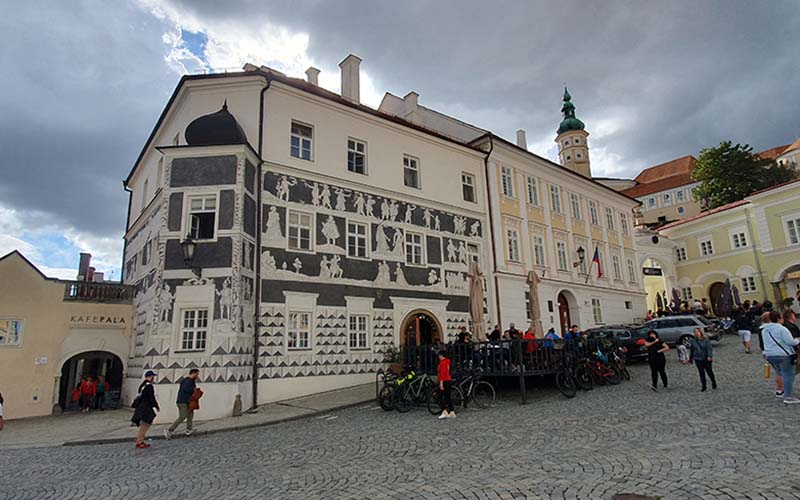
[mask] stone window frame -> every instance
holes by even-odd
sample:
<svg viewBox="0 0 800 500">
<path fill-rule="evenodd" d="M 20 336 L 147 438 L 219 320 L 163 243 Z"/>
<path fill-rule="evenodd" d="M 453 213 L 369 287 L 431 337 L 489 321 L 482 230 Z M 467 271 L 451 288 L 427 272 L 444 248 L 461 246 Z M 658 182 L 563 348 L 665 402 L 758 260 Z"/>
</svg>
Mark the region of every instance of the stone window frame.
<svg viewBox="0 0 800 500">
<path fill-rule="evenodd" d="M 592 314 L 594 323 L 600 325 L 605 324 L 603 317 L 602 302 L 601 298 L 597 297 L 592 297 L 591 300 Z"/>
<path fill-rule="evenodd" d="M 615 231 L 615 227 L 614 212 L 612 208 L 610 207 L 606 207 L 606 221 L 607 227 L 609 231 Z"/>
<path fill-rule="evenodd" d="M 285 303 L 285 319 L 286 317 L 284 348 L 286 353 L 291 354 L 305 354 L 312 353 L 315 347 L 314 340 L 317 301 L 320 294 L 313 293 L 284 291 Z M 290 317 L 294 314 L 308 314 L 309 319 L 308 330 L 308 345 L 304 347 L 290 347 L 289 344 Z"/>
<path fill-rule="evenodd" d="M 501 188 L 503 196 L 510 198 L 515 198 L 514 179 L 514 171 L 511 167 L 505 166 L 501 166 Z"/>
<path fill-rule="evenodd" d="M 416 267 L 427 267 L 427 257 L 426 253 L 427 241 L 426 233 L 417 231 L 407 230 L 404 233 L 404 261 L 406 265 Z M 420 254 L 420 262 L 416 263 L 412 261 L 409 261 L 409 244 L 413 247 L 419 246 Z M 421 242 L 417 243 L 412 241 L 409 243 L 409 237 L 419 236 Z"/>
<path fill-rule="evenodd" d="M 290 148 L 289 155 L 290 157 L 305 161 L 314 162 L 315 157 L 314 146 L 314 126 L 308 123 L 292 119 L 290 126 Z M 295 127 L 308 129 L 310 132 L 310 136 L 305 136 L 300 133 L 295 133 Z M 294 155 L 292 149 L 296 147 L 292 143 L 296 137 L 298 141 L 298 155 Z M 303 158 L 303 151 L 307 149 L 309 152 L 309 158 Z M 308 141 L 308 148 L 304 147 L 303 143 L 304 139 Z"/>
<path fill-rule="evenodd" d="M 536 177 L 532 176 L 527 176 L 526 181 L 527 192 L 528 200 L 529 205 L 537 207 L 541 207 L 538 189 L 538 181 Z"/>
<path fill-rule="evenodd" d="M 534 266 L 542 268 L 547 268 L 547 253 L 544 235 L 537 233 L 532 234 L 533 242 Z M 541 254 L 541 262 L 539 257 Z"/>
<path fill-rule="evenodd" d="M 582 215 L 581 202 L 580 197 L 578 193 L 570 193 L 570 201 L 572 213 L 572 218 L 575 220 L 582 220 Z"/>
<path fill-rule="evenodd" d="M 213 314 L 209 307 L 185 304 L 179 309 L 178 342 L 176 353 L 201 353 L 206 351 L 209 345 L 211 328 Z M 187 327 L 187 313 L 194 313 L 192 320 L 193 323 L 191 327 Z M 200 313 L 205 313 L 205 325 L 199 327 L 200 317 Z M 191 346 L 186 347 L 186 333 L 191 333 Z M 202 349 L 196 345 L 199 343 L 198 334 L 202 332 Z"/>
<path fill-rule="evenodd" d="M 420 190 L 422 189 L 421 182 L 421 173 L 420 160 L 419 158 L 408 154 L 403 154 L 403 186 Z M 406 174 L 406 170 L 414 172 L 415 176 L 415 185 L 410 185 L 407 181 Z"/>
<path fill-rule="evenodd" d="M 519 241 L 519 229 L 512 227 L 507 227 L 506 232 L 508 259 L 511 262 L 518 264 L 522 262 Z"/>
<path fill-rule="evenodd" d="M 462 196 L 465 201 L 473 203 L 477 203 L 477 191 L 476 178 L 473 174 L 466 172 L 461 172 L 462 186 Z M 471 189 L 471 199 L 467 194 L 469 189 Z"/>
<path fill-rule="evenodd" d="M 347 347 L 349 352 L 369 352 L 373 350 L 373 323 L 372 319 L 374 298 L 364 297 L 345 296 L 347 315 Z M 358 341 L 361 338 L 357 338 L 356 347 L 351 344 L 351 336 L 354 332 L 352 325 L 352 319 L 360 317 L 364 318 L 364 330 L 355 330 L 356 333 L 364 332 L 365 334 L 363 347 Z"/>
<path fill-rule="evenodd" d="M 315 253 L 316 227 L 316 213 L 290 208 L 286 208 L 285 219 L 286 250 L 293 252 L 307 253 L 311 254 Z M 293 224 L 290 221 L 292 213 L 295 213 L 309 216 L 311 221 L 310 223 L 309 242 L 309 249 L 295 248 L 290 247 L 290 228 Z"/>
<path fill-rule="evenodd" d="M 705 236 L 697 240 L 700 257 L 709 257 L 714 255 L 715 251 L 714 244 L 712 236 Z"/>
<path fill-rule="evenodd" d="M 782 216 L 782 226 L 784 231 L 786 246 L 788 247 L 800 245 L 800 212 L 796 212 Z M 794 242 L 792 237 L 794 234 Z"/>
<path fill-rule="evenodd" d="M 202 199 L 207 200 L 213 197 L 215 200 L 215 206 L 213 210 L 215 219 L 214 224 L 214 236 L 211 238 L 198 239 L 193 237 L 196 242 L 201 242 L 212 243 L 217 241 L 219 236 L 220 208 L 220 193 L 218 189 L 217 191 L 202 191 L 185 193 L 184 197 L 184 202 L 182 224 L 182 235 L 190 235 L 191 229 L 191 217 L 193 213 L 206 213 L 211 211 L 207 209 L 199 210 L 193 210 L 191 207 L 192 200 Z"/>
<path fill-rule="evenodd" d="M 563 205 L 561 197 L 561 193 L 562 191 L 561 187 L 555 184 L 550 184 L 550 197 L 551 211 L 555 214 L 563 215 Z"/>
<path fill-rule="evenodd" d="M 368 169 L 368 156 L 367 149 L 368 145 L 366 141 L 352 137 L 347 137 L 347 171 L 355 174 L 367 176 L 369 172 Z M 355 165 L 355 158 L 360 155 L 363 159 L 363 171 L 361 172 L 355 169 L 351 169 L 351 156 L 353 159 L 352 164 Z M 362 150 L 359 152 L 359 146 L 362 146 Z M 351 142 L 353 146 L 351 148 Z"/>
<path fill-rule="evenodd" d="M 748 239 L 746 229 L 743 225 L 738 227 L 732 228 L 728 230 L 731 250 L 735 250 L 743 248 L 748 248 L 750 245 L 749 237 Z"/>
<path fill-rule="evenodd" d="M 357 220 L 347 219 L 345 223 L 346 250 L 348 258 L 362 260 L 371 260 L 370 256 L 371 254 L 371 224 Z M 365 250 L 365 256 L 360 256 L 351 254 L 351 235 L 359 238 L 363 236 L 350 232 L 350 224 L 365 227 L 365 234 L 363 234 Z M 395 230 L 399 230 L 396 227 Z"/>
<path fill-rule="evenodd" d="M 599 216 L 599 212 L 598 211 L 599 207 L 598 203 L 594 200 L 589 200 L 588 202 L 590 218 L 590 225 L 597 227 L 601 227 Z"/>
<path fill-rule="evenodd" d="M 757 293 L 758 290 L 756 281 L 754 276 L 745 276 L 740 278 L 740 282 L 742 287 L 742 293 Z"/>
<path fill-rule="evenodd" d="M 556 252 L 556 260 L 557 270 L 563 272 L 569 272 L 568 245 L 566 241 L 562 240 L 556 240 L 555 244 Z"/>
</svg>

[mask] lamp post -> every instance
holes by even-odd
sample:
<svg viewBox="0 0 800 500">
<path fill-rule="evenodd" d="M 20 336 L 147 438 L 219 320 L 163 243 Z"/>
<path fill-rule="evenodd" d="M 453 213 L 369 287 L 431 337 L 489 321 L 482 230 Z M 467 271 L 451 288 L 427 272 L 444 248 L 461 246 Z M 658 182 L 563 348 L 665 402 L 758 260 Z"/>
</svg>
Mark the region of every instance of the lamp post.
<svg viewBox="0 0 800 500">
<path fill-rule="evenodd" d="M 182 241 L 180 243 L 183 253 L 184 262 L 198 278 L 201 278 L 201 268 L 193 266 L 194 255 L 196 247 L 196 243 L 191 235 L 187 234 L 186 238 Z"/>
<path fill-rule="evenodd" d="M 585 249 L 581 246 L 580 245 L 576 251 L 578 257 L 578 261 L 574 262 L 573 263 L 573 267 L 576 268 L 580 265 L 585 261 Z"/>
</svg>

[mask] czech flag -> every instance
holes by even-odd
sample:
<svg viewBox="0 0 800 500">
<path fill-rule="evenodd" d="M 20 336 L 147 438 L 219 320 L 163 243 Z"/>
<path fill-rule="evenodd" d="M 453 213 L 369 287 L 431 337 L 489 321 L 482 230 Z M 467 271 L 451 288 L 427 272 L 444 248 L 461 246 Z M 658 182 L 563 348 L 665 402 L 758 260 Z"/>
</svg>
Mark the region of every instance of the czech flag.
<svg viewBox="0 0 800 500">
<path fill-rule="evenodd" d="M 600 278 L 603 276 L 603 272 L 602 272 L 598 247 L 596 246 L 594 254 L 592 259 L 592 263 L 596 263 L 597 264 L 597 268 L 598 278 Z"/>
</svg>

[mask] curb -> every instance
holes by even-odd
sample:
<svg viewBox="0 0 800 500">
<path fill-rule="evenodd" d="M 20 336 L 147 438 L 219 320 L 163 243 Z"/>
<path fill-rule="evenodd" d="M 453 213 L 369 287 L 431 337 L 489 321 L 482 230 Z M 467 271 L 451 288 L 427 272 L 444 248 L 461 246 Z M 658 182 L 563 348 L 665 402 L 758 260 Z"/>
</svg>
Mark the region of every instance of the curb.
<svg viewBox="0 0 800 500">
<path fill-rule="evenodd" d="M 313 410 L 304 414 L 286 417 L 274 420 L 216 429 L 204 430 L 197 429 L 193 434 L 195 436 L 203 436 L 226 432 L 249 429 L 274 425 L 316 416 L 326 413 L 354 407 L 373 400 L 375 398 L 371 398 L 357 402 L 349 403 L 324 410 Z M 132 441 L 135 436 L 120 438 L 105 438 L 67 441 L 60 445 L 64 447 L 75 446 L 87 446 L 118 443 L 124 443 Z M 166 441 L 162 433 L 157 436 L 150 436 L 147 438 L 154 441 L 159 440 Z M 177 436 L 173 439 L 181 439 L 187 436 Z"/>
</svg>

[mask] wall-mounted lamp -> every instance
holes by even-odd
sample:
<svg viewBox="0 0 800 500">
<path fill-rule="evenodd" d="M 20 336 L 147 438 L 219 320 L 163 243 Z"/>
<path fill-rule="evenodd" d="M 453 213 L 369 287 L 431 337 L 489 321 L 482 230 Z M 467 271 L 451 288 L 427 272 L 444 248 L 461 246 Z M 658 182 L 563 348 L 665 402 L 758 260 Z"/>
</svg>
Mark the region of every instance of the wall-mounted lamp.
<svg viewBox="0 0 800 500">
<path fill-rule="evenodd" d="M 196 247 L 196 243 L 191 235 L 187 234 L 186 238 L 182 241 L 180 243 L 183 253 L 184 262 L 198 278 L 201 278 L 201 268 L 193 266 L 194 255 Z"/>
<path fill-rule="evenodd" d="M 585 261 L 585 249 L 581 246 L 580 245 L 576 251 L 578 257 L 578 261 L 574 262 L 573 263 L 573 267 L 576 268 L 580 265 Z"/>
</svg>

